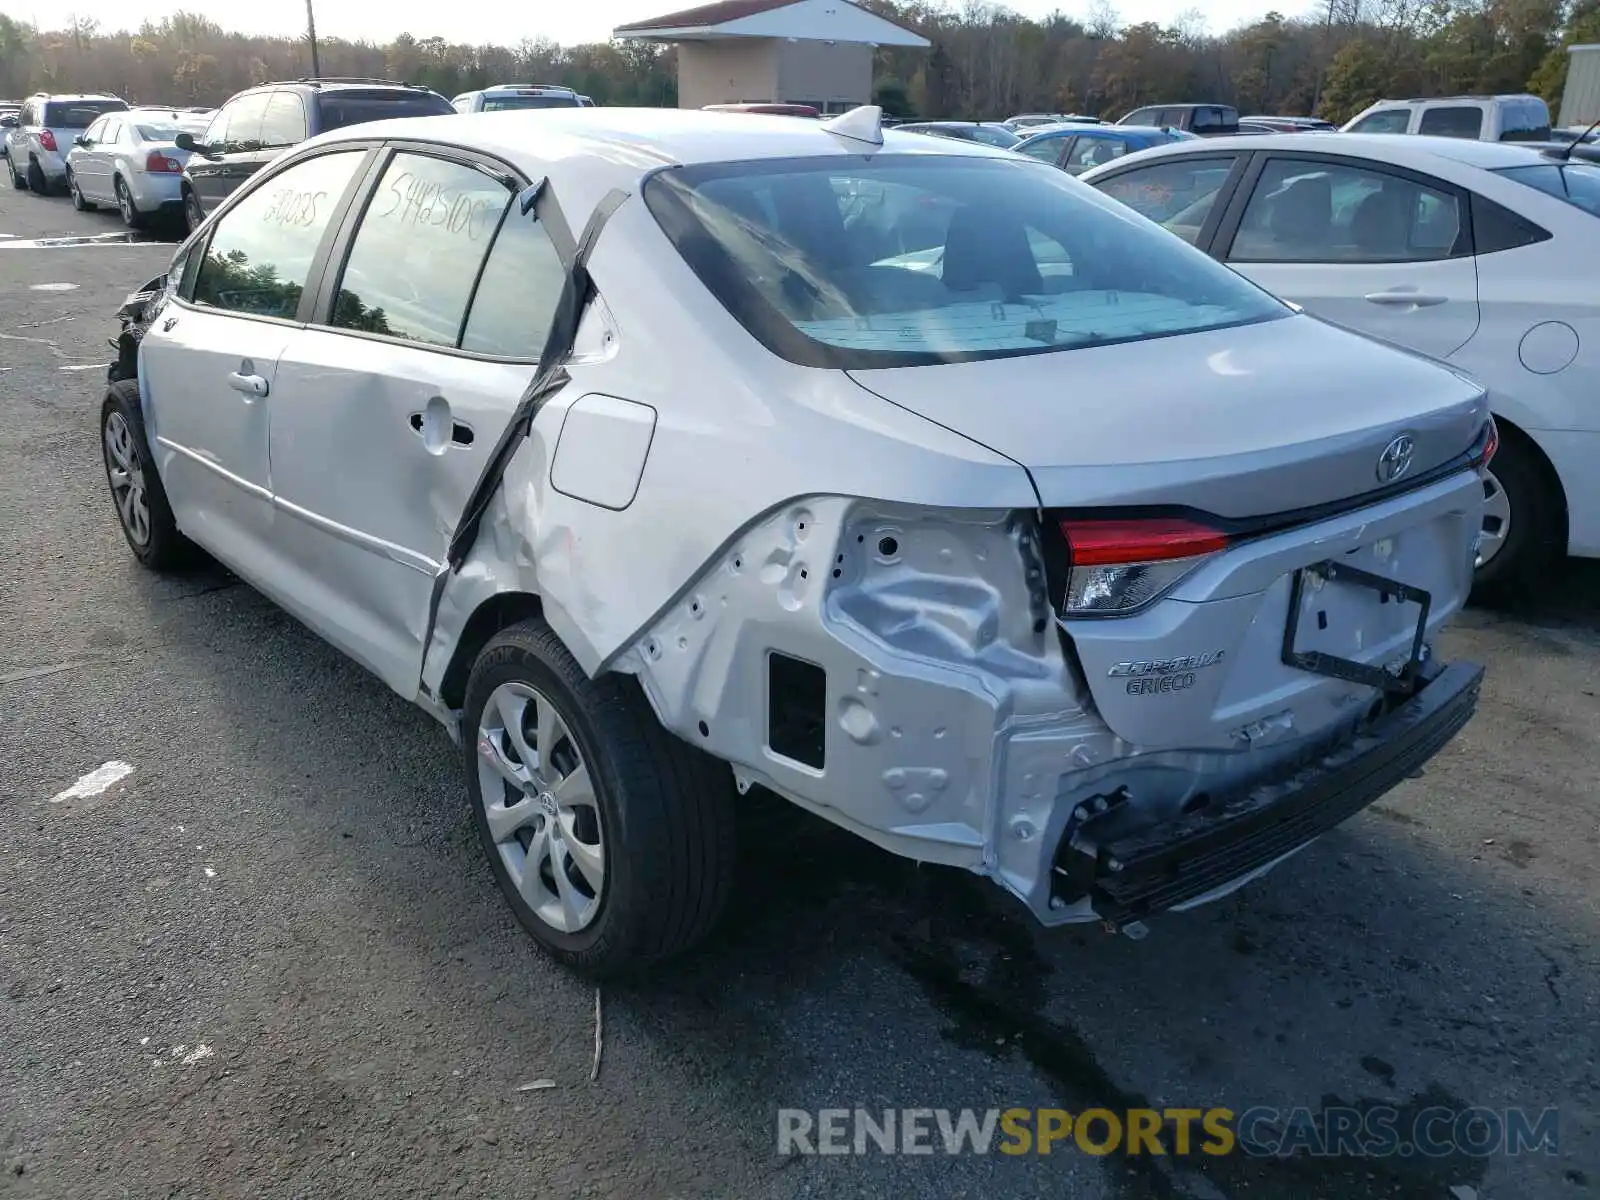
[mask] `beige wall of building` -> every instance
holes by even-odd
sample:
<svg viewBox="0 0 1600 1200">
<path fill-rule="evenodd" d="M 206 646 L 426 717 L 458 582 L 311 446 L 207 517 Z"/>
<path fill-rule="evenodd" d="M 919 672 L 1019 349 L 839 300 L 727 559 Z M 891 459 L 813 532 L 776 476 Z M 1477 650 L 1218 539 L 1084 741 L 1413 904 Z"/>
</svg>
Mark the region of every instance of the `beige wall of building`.
<svg viewBox="0 0 1600 1200">
<path fill-rule="evenodd" d="M 697 109 L 709 104 L 748 101 L 766 101 L 778 99 L 778 48 L 772 40 L 763 38 L 739 38 L 705 41 L 684 41 L 677 44 L 680 108 Z"/>
<path fill-rule="evenodd" d="M 777 75 L 778 99 L 788 102 L 822 104 L 837 112 L 871 101 L 873 49 L 870 45 L 855 43 L 834 43 L 801 40 L 777 43 Z"/>
</svg>

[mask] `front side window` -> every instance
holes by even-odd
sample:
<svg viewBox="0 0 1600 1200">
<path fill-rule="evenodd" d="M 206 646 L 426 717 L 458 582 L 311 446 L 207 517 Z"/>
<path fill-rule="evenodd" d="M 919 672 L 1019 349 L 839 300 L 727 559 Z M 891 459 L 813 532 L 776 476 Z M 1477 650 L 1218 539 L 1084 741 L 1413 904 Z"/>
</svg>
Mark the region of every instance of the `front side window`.
<svg viewBox="0 0 1600 1200">
<path fill-rule="evenodd" d="M 1094 184 L 1108 195 L 1168 229 L 1192 244 L 1196 242 L 1235 163 L 1234 156 L 1198 159 L 1178 159 L 1122 172 Z"/>
<path fill-rule="evenodd" d="M 1009 131 L 999 127 L 982 125 L 978 125 L 971 128 L 970 139 L 981 143 L 999 148 L 1013 148 L 1020 139 L 1014 134 Z"/>
<path fill-rule="evenodd" d="M 1239 117 L 1236 109 L 1213 106 L 1201 106 L 1194 110 L 1192 129 L 1197 132 L 1217 132 L 1238 128 Z"/>
<path fill-rule="evenodd" d="M 1503 177 L 1544 192 L 1592 215 L 1600 216 L 1600 166 L 1588 163 L 1568 162 L 1499 169 L 1494 172 Z"/>
<path fill-rule="evenodd" d="M 280 149 L 295 145 L 307 137 L 307 129 L 304 107 L 298 95 L 285 91 L 273 94 L 266 107 L 261 129 L 261 149 Z"/>
<path fill-rule="evenodd" d="M 197 304 L 243 314 L 294 319 L 318 249 L 339 202 L 365 156 L 364 149 L 324 154 L 297 164 L 271 177 L 236 203 L 218 222 L 198 271 L 192 298 Z"/>
<path fill-rule="evenodd" d="M 1361 118 L 1350 127 L 1350 132 L 1381 134 L 1403 134 L 1408 131 L 1411 113 L 1409 109 L 1384 109 L 1367 115 Z"/>
<path fill-rule="evenodd" d="M 1060 173 L 1018 160 L 879 155 L 866 160 L 805 159 L 698 165 L 657 173 L 643 188 L 647 206 L 699 278 L 751 335 L 788 360 L 809 365 L 867 368 L 992 358 L 1151 338 L 1273 319 L 1288 310 L 1209 258 L 1135 219 L 1112 201 L 1083 190 Z"/>
<path fill-rule="evenodd" d="M 1457 195 L 1380 171 L 1346 164 L 1275 158 L 1264 167 L 1244 213 L 1228 259 L 1239 262 L 1358 262 L 1427 261 L 1451 257 L 1462 232 L 1461 202 Z"/>
<path fill-rule="evenodd" d="M 227 114 L 227 133 L 223 148 L 228 153 L 249 153 L 261 150 L 261 131 L 269 98 L 268 92 L 246 96 L 229 104 L 225 110 Z"/>
<path fill-rule="evenodd" d="M 1481 137 L 1484 111 L 1476 105 L 1440 105 L 1425 108 L 1421 116 L 1418 129 L 1418 134 L 1473 139 Z"/>
<path fill-rule="evenodd" d="M 1063 165 L 1071 173 L 1078 174 L 1123 156 L 1129 152 L 1129 144 L 1121 139 L 1080 134 Z"/>
<path fill-rule="evenodd" d="M 1064 136 L 1047 136 L 1037 137 L 1018 147 L 1023 154 L 1047 163 L 1056 164 L 1068 139 Z"/>
<path fill-rule="evenodd" d="M 107 122 L 105 118 L 101 118 L 87 128 L 82 136 L 87 144 L 92 144 L 104 141 L 104 134 Z"/>
<path fill-rule="evenodd" d="M 369 202 L 356 231 L 335 298 L 331 325 L 445 347 L 456 347 L 480 267 L 512 195 L 504 182 L 468 165 L 417 154 L 399 153 L 393 157 Z"/>
</svg>

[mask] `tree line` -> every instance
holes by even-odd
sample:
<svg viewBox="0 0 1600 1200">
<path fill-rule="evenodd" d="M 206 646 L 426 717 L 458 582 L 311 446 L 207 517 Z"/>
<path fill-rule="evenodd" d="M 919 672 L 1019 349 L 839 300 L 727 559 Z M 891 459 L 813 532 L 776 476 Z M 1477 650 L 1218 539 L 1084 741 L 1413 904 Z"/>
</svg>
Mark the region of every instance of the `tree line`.
<svg viewBox="0 0 1600 1200">
<path fill-rule="evenodd" d="M 1276 12 L 1232 30 L 1212 32 L 1199 8 L 1181 13 L 1170 25 L 1122 22 L 1111 0 L 1092 0 L 1084 20 L 1057 13 L 1036 21 L 984 0 L 967 0 L 959 9 L 922 0 L 858 0 L 863 6 L 923 34 L 932 44 L 929 51 L 885 48 L 876 55 L 875 97 L 892 115 L 980 119 L 1027 111 L 1076 112 L 1115 118 L 1145 103 L 1188 100 L 1228 103 L 1247 113 L 1315 114 L 1340 122 L 1380 97 L 1534 91 L 1556 108 L 1565 79 L 1569 45 L 1600 40 L 1600 0 L 1319 0 L 1319 8 L 1292 18 Z M 37 91 L 107 90 L 144 104 L 215 105 L 251 84 L 310 75 L 307 40 L 230 33 L 208 18 L 181 12 L 133 31 L 103 29 L 94 20 L 72 20 L 62 29 L 41 29 L 0 13 L 0 97 L 14 98 Z M 431 87 L 447 97 L 496 82 L 531 81 L 569 85 L 603 105 L 673 106 L 677 101 L 674 49 L 635 41 L 562 47 L 548 39 L 527 39 L 515 46 L 467 45 L 403 34 L 386 44 L 321 38 L 318 49 L 322 74 L 398 79 Z"/>
</svg>

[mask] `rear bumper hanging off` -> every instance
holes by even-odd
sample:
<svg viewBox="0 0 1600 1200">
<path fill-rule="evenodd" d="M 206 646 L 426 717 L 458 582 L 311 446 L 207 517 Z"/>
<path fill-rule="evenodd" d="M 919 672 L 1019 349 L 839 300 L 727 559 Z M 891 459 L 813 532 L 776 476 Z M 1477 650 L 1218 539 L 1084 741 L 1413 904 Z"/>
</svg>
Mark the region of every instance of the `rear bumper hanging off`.
<svg viewBox="0 0 1600 1200">
<path fill-rule="evenodd" d="M 1267 866 L 1351 817 L 1422 767 L 1465 725 L 1475 710 L 1484 671 L 1477 663 L 1460 663 L 1425 669 L 1416 693 L 1362 729 L 1349 742 L 1290 774 L 1257 782 L 1194 813 L 1103 842 L 1094 838 L 1094 819 L 1076 828 L 1057 850 L 1054 876 L 1057 894 L 1075 899 L 1087 894 L 1097 915 L 1114 924 L 1130 922 L 1182 905 Z"/>
</svg>

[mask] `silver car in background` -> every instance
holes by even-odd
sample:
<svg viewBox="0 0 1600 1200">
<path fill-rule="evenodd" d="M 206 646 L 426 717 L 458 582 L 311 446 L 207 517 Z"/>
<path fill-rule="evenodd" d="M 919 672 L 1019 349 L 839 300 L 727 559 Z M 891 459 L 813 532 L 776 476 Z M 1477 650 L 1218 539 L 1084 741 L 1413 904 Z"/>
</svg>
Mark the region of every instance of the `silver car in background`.
<svg viewBox="0 0 1600 1200">
<path fill-rule="evenodd" d="M 641 967 L 693 944 L 716 922 L 735 876 L 734 813 L 753 789 L 783 797 L 898 854 L 987 876 L 1049 925 L 1096 920 L 1123 927 L 1227 894 L 1422 769 L 1474 712 L 1483 669 L 1437 659 L 1434 638 L 1467 597 L 1494 433 L 1482 387 L 1443 367 L 1302 315 L 1140 216 L 1049 166 L 1002 149 L 882 129 L 876 108 L 827 119 L 575 107 L 409 119 L 337 130 L 294 147 L 234 193 L 130 303 L 100 418 L 107 480 L 130 549 L 151 569 L 173 569 L 203 547 L 452 731 L 484 854 L 518 921 L 561 961 L 598 973 Z"/>
<path fill-rule="evenodd" d="M 129 228 L 142 228 L 156 218 L 182 218 L 181 172 L 190 155 L 173 144 L 179 133 L 205 129 L 205 118 L 168 109 L 139 108 L 103 116 L 77 137 L 67 157 L 67 183 L 75 208 L 81 211 L 114 204 Z"/>
<path fill-rule="evenodd" d="M 30 189 L 40 195 L 65 186 L 67 172 L 66 159 L 77 137 L 105 113 L 126 110 L 129 106 L 119 97 L 101 94 L 51 95 L 38 92 L 23 102 L 13 125 L 5 129 L 4 138 L 12 184 L 16 189 Z"/>
</svg>

